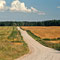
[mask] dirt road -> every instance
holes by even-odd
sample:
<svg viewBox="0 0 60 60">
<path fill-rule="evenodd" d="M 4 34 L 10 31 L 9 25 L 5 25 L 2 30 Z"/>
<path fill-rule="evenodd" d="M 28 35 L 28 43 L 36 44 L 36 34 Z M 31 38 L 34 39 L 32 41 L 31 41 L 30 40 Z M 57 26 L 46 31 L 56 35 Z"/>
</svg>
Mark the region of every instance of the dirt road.
<svg viewBox="0 0 60 60">
<path fill-rule="evenodd" d="M 60 60 L 60 52 L 50 48 L 46 47 L 42 45 L 36 41 L 30 36 L 26 33 L 28 32 L 22 30 L 18 27 L 17 26 L 18 30 L 20 30 L 25 42 L 27 43 L 30 50 L 30 52 L 28 54 L 21 57 L 15 60 Z"/>
</svg>

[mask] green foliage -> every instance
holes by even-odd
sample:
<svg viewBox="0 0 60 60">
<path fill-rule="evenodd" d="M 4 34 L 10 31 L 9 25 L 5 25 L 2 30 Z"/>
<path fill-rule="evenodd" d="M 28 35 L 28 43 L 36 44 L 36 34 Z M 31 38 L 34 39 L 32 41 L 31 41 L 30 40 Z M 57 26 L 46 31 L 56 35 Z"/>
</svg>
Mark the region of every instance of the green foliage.
<svg viewBox="0 0 60 60">
<path fill-rule="evenodd" d="M 51 39 L 47 38 L 43 39 L 43 40 L 47 41 L 51 41 Z"/>
<path fill-rule="evenodd" d="M 39 22 L 41 21 L 33 22 L 19 22 L 21 21 L 17 22 L 12 22 L 14 21 L 7 22 L 9 21 L 4 22 L 0 22 L 0 26 L 60 26 L 60 20 L 46 20 L 48 21 L 43 21 Z"/>
<path fill-rule="evenodd" d="M 49 41 L 53 41 L 60 40 L 60 38 L 48 39 L 50 38 L 46 38 L 42 40 Z"/>
<path fill-rule="evenodd" d="M 31 35 L 35 40 L 40 40 L 40 37 L 37 36 L 33 34 L 30 30 L 26 30 L 30 36 Z"/>
<path fill-rule="evenodd" d="M 17 35 L 17 31 L 12 31 L 12 32 L 8 38 L 9 39 L 18 37 L 15 35 Z"/>
</svg>

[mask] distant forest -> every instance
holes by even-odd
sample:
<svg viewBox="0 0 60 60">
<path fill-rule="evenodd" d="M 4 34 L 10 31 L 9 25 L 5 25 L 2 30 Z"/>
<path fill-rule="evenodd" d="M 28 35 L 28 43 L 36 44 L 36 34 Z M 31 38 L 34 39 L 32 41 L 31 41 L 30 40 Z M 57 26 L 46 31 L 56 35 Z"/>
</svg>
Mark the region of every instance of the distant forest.
<svg viewBox="0 0 60 60">
<path fill-rule="evenodd" d="M 10 21 L 0 22 L 0 26 L 60 26 L 60 20 L 48 20 L 50 21 L 46 21 L 36 22 L 26 22 L 28 21 L 24 22 L 20 22 L 20 21 L 18 22 L 14 21 L 16 22 L 12 21 L 8 22 Z"/>
</svg>

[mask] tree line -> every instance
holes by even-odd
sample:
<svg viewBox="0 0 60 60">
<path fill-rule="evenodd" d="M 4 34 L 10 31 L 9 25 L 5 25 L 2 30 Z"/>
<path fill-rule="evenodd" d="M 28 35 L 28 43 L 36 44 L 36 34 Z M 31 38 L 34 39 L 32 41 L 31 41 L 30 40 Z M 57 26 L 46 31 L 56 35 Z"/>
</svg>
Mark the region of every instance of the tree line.
<svg viewBox="0 0 60 60">
<path fill-rule="evenodd" d="M 50 20 L 48 21 L 43 21 L 39 22 L 41 21 L 37 22 L 30 22 L 24 21 L 26 22 L 22 22 L 18 21 L 20 22 L 15 21 L 14 23 L 14 21 L 10 21 L 0 22 L 0 26 L 60 26 L 60 20 Z"/>
</svg>

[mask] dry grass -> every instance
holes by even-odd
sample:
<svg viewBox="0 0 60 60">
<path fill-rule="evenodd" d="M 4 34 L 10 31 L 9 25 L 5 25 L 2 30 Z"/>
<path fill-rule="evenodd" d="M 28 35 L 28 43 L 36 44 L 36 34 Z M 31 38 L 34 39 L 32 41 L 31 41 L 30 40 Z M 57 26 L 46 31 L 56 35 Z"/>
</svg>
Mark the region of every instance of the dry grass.
<svg viewBox="0 0 60 60">
<path fill-rule="evenodd" d="M 26 30 L 29 30 L 33 33 L 38 36 L 42 39 L 47 38 L 52 39 L 56 38 L 60 38 L 60 27 L 58 26 L 59 27 L 55 26 L 49 27 L 45 27 L 39 26 L 41 27 L 37 26 L 24 26 L 20 27 Z"/>
<path fill-rule="evenodd" d="M 28 53 L 29 49 L 28 51 L 28 47 L 26 43 L 24 42 L 22 37 L 18 30 L 17 30 L 15 26 L 14 30 L 13 32 L 13 27 L 9 27 L 7 26 L 5 27 L 0 27 L 0 60 L 14 60 L 14 59 L 19 57 L 27 53 Z"/>
<path fill-rule="evenodd" d="M 29 30 L 34 34 L 42 39 L 55 39 L 60 38 L 60 26 L 51 26 L 47 27 L 43 26 L 22 26 L 21 28 L 25 30 Z M 60 40 L 55 40 L 57 41 L 49 41 L 47 42 L 54 43 L 60 43 Z"/>
<path fill-rule="evenodd" d="M 54 43 L 55 44 L 60 43 L 60 40 L 55 40 L 57 41 L 45 41 L 48 43 Z"/>
<path fill-rule="evenodd" d="M 54 26 L 47 27 L 39 26 L 22 26 L 21 28 L 27 31 L 28 34 L 37 41 L 41 44 L 47 47 L 49 47 L 60 51 L 60 27 Z"/>
</svg>

